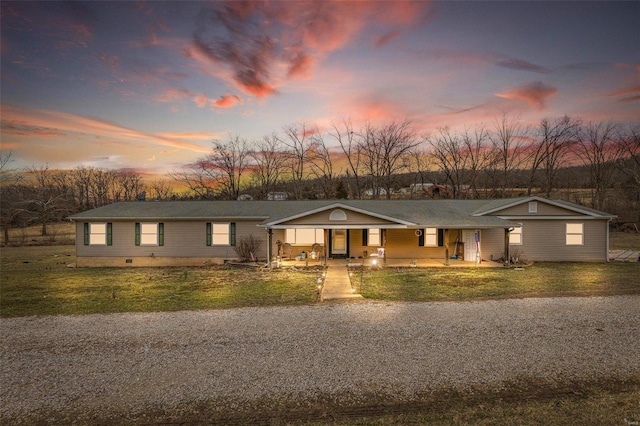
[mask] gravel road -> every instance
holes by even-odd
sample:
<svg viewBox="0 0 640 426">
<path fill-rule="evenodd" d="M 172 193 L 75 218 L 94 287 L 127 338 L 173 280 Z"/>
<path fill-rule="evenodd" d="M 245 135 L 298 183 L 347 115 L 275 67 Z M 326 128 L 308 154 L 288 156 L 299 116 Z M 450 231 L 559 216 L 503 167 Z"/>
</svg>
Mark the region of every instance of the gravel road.
<svg viewBox="0 0 640 426">
<path fill-rule="evenodd" d="M 103 413 L 107 411 L 136 412 L 152 406 L 166 408 L 199 401 L 218 401 L 225 410 L 280 398 L 311 400 L 334 396 L 346 405 L 360 403 L 370 394 L 393 394 L 397 401 L 410 400 L 414 395 L 450 387 L 466 388 L 483 384 L 499 386 L 507 381 L 531 377 L 549 380 L 615 378 L 640 374 L 640 296 L 523 299 L 471 302 L 421 303 L 356 302 L 293 307 L 246 308 L 229 310 L 42 317 L 1 319 L 0 414 L 2 420 L 15 424 L 33 414 L 62 411 Z"/>
</svg>

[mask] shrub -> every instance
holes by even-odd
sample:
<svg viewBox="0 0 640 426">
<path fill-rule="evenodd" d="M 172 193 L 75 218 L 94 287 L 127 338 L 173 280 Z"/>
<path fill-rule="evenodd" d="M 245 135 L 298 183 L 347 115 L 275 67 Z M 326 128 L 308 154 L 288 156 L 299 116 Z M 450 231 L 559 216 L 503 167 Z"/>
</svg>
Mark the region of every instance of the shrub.
<svg viewBox="0 0 640 426">
<path fill-rule="evenodd" d="M 260 248 L 261 242 L 258 238 L 252 235 L 241 238 L 235 249 L 238 256 L 242 261 L 257 261 L 257 258 L 256 254 Z"/>
</svg>

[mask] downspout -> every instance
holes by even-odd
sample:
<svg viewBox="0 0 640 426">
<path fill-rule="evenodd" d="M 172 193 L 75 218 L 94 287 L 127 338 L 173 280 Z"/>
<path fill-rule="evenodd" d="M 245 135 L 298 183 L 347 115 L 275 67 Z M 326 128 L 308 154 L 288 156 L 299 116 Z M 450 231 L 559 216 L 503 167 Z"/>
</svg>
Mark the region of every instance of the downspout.
<svg viewBox="0 0 640 426">
<path fill-rule="evenodd" d="M 267 228 L 267 261 L 270 269 L 271 268 L 273 267 L 271 258 L 271 254 L 272 234 L 272 230 L 271 228 Z"/>
<path fill-rule="evenodd" d="M 606 244 L 605 261 L 608 262 L 609 262 L 609 253 L 610 249 L 609 244 L 610 244 L 609 239 L 610 236 L 609 235 L 610 231 L 609 231 L 612 218 L 610 218 L 607 220 L 606 231 Z"/>
</svg>

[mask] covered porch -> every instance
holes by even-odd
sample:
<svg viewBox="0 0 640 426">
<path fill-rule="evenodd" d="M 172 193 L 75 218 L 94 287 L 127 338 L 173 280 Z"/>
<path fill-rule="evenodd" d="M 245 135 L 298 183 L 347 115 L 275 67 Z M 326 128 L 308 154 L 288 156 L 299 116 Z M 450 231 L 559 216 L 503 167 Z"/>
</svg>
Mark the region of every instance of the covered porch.
<svg viewBox="0 0 640 426">
<path fill-rule="evenodd" d="M 324 265 L 331 259 L 344 259 L 346 264 L 350 263 L 373 267 L 439 267 L 443 266 L 464 267 L 482 267 L 501 266 L 491 260 L 505 257 L 509 244 L 509 233 L 508 222 L 502 220 L 486 222 L 483 218 L 462 221 L 449 217 L 425 217 L 424 221 L 416 223 L 394 217 L 339 205 L 335 205 L 263 224 L 268 234 L 269 259 L 289 265 L 307 266 Z"/>
</svg>

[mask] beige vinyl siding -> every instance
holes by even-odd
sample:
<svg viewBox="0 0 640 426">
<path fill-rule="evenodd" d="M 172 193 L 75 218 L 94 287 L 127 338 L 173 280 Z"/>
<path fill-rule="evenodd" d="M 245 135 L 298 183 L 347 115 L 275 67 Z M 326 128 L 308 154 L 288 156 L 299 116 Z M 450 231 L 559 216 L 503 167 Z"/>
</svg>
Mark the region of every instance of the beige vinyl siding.
<svg viewBox="0 0 640 426">
<path fill-rule="evenodd" d="M 388 229 L 386 239 L 386 254 L 389 259 L 417 259 L 421 258 L 440 259 L 445 259 L 445 247 L 422 247 L 418 245 L 418 241 L 419 237 L 415 234 L 416 229 Z M 449 231 L 449 240 L 451 240 L 453 233 Z M 452 246 L 450 242 L 450 251 Z M 452 240 L 455 241 L 455 236 Z"/>
<path fill-rule="evenodd" d="M 501 228 L 495 228 L 493 229 L 485 229 L 481 230 L 481 244 L 482 258 L 486 260 L 499 259 L 504 256 L 505 246 L 505 230 Z M 517 247 L 521 247 L 519 244 Z"/>
<path fill-rule="evenodd" d="M 206 246 L 206 221 L 139 221 L 143 223 L 164 223 L 164 246 L 135 246 L 135 222 L 112 221 L 112 246 L 84 246 L 84 222 L 76 222 L 76 252 L 78 257 L 140 257 L 151 256 L 152 252 L 154 257 L 177 257 L 218 258 L 233 259 L 237 257 L 234 246 Z M 259 222 L 255 221 L 236 221 L 236 247 L 241 239 L 252 234 L 262 241 L 258 257 L 266 260 L 266 231 L 256 226 Z M 229 223 L 229 221 L 213 221 L 215 223 Z"/>
<path fill-rule="evenodd" d="M 510 249 L 519 248 L 527 259 L 535 261 L 606 261 L 608 256 L 606 251 L 607 243 L 607 234 L 608 220 L 530 220 L 520 220 L 523 225 L 523 245 L 512 245 Z M 566 223 L 583 223 L 583 245 L 566 245 Z"/>
<path fill-rule="evenodd" d="M 392 224 L 392 222 L 357 212 L 350 211 L 345 209 L 332 209 L 330 210 L 324 211 L 282 223 L 281 225 L 312 225 L 315 227 L 321 227 L 324 225 L 340 227 L 341 226 L 347 227 L 357 225 L 375 225 L 382 226 Z M 346 220 L 329 220 L 331 213 L 335 210 L 341 210 L 346 214 L 347 218 Z"/>
<path fill-rule="evenodd" d="M 574 216 L 579 213 L 571 210 L 552 205 L 537 200 L 537 213 L 529 213 L 529 203 L 527 202 L 508 208 L 491 213 L 494 216 Z"/>
</svg>

